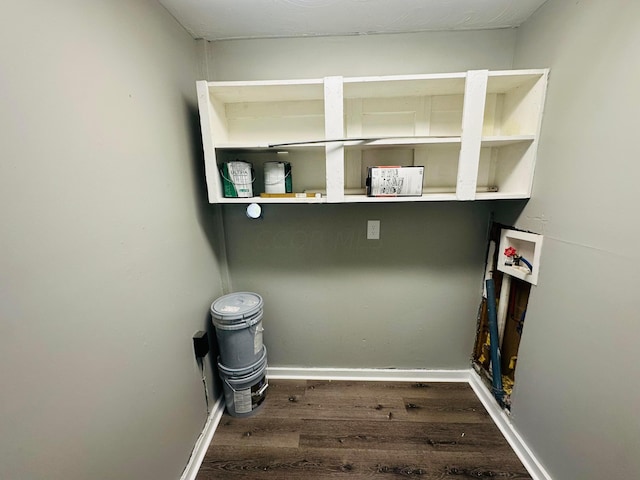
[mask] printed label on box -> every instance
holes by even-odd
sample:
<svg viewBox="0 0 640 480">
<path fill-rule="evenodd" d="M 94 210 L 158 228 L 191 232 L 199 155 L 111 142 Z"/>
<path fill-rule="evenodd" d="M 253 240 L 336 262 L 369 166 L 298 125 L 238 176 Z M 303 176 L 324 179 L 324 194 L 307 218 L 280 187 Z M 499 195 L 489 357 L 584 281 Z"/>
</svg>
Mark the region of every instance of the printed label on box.
<svg viewBox="0 0 640 480">
<path fill-rule="evenodd" d="M 424 167 L 369 167 L 367 182 L 367 195 L 372 196 L 422 196 L 422 191 Z"/>
</svg>

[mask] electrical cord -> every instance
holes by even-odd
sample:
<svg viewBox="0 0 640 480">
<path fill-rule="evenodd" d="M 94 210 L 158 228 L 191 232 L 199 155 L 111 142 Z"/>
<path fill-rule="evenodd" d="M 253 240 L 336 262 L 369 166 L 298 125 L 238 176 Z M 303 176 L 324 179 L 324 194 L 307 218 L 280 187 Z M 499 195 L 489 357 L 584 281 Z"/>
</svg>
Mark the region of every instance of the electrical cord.
<svg viewBox="0 0 640 480">
<path fill-rule="evenodd" d="M 199 361 L 202 372 L 202 379 L 204 387 L 207 415 L 207 417 L 210 413 L 209 396 L 208 389 L 206 379 L 206 365 L 204 359 L 204 357 L 203 357 L 199 359 Z"/>
</svg>

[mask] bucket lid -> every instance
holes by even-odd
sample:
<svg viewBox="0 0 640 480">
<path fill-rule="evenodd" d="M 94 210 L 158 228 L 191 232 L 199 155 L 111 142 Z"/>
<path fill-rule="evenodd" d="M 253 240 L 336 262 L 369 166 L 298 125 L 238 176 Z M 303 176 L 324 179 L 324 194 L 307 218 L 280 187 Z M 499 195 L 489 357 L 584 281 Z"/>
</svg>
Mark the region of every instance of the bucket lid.
<svg viewBox="0 0 640 480">
<path fill-rule="evenodd" d="M 220 358 L 218 356 L 218 367 L 220 371 L 224 376 L 229 377 L 245 377 L 250 375 L 257 371 L 263 369 L 266 363 L 267 353 L 266 346 L 263 345 L 262 353 L 260 359 L 256 362 L 248 366 L 235 369 L 228 367 L 224 365 L 220 362 Z"/>
<path fill-rule="evenodd" d="M 221 320 L 241 320 L 252 316 L 261 310 L 263 304 L 263 300 L 261 296 L 255 293 L 247 292 L 239 292 L 226 295 L 213 302 L 211 306 L 211 312 L 212 316 Z"/>
</svg>

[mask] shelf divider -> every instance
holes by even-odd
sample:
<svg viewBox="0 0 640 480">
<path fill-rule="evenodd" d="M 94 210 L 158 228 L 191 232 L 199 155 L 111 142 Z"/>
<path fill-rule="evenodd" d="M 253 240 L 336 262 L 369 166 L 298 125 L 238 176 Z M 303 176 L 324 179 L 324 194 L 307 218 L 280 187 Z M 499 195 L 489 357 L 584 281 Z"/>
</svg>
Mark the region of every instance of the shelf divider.
<svg viewBox="0 0 640 480">
<path fill-rule="evenodd" d="M 324 88 L 325 92 L 325 138 L 340 138 L 344 135 L 343 94 L 343 78 L 339 75 L 325 78 Z M 342 142 L 332 142 L 326 144 L 326 178 L 327 202 L 332 203 L 344 202 L 344 147 Z"/>
<path fill-rule="evenodd" d="M 456 196 L 458 200 L 475 200 L 480 153 L 488 74 L 488 70 L 468 71 L 465 85 L 465 89 L 462 122 L 462 138 L 458 169 Z"/>
</svg>

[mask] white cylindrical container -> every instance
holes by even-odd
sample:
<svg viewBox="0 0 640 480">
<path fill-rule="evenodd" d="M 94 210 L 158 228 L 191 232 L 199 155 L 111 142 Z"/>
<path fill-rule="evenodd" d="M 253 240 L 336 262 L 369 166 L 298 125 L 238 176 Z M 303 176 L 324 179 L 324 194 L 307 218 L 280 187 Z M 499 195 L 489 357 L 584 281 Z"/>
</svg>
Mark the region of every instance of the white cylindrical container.
<svg viewBox="0 0 640 480">
<path fill-rule="evenodd" d="M 264 169 L 265 193 L 292 193 L 292 189 L 291 166 L 289 162 L 264 162 Z"/>
</svg>

